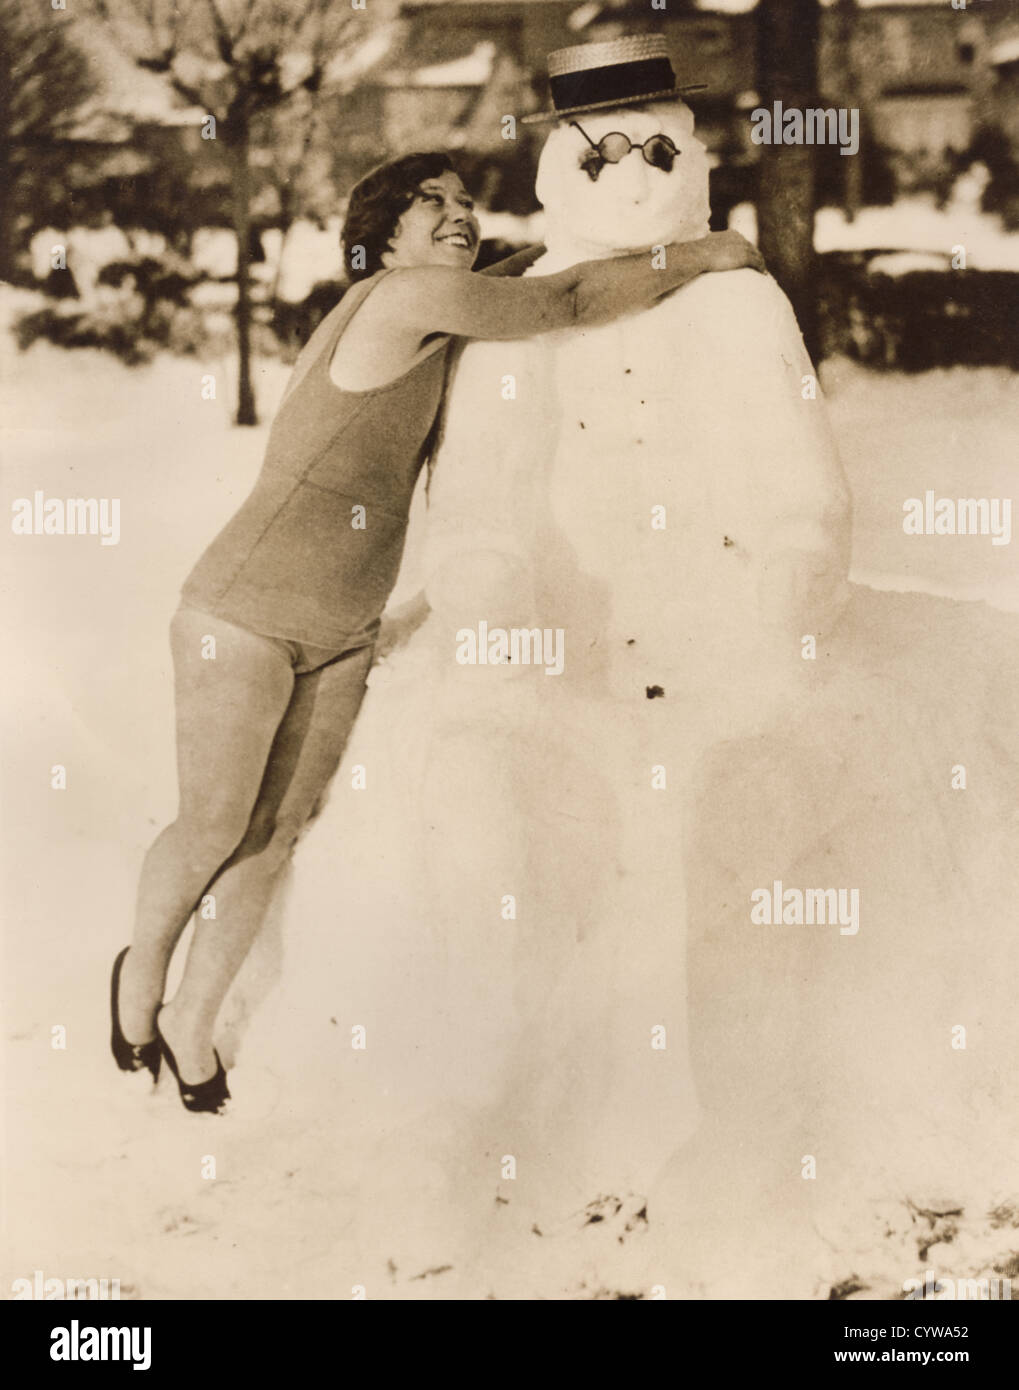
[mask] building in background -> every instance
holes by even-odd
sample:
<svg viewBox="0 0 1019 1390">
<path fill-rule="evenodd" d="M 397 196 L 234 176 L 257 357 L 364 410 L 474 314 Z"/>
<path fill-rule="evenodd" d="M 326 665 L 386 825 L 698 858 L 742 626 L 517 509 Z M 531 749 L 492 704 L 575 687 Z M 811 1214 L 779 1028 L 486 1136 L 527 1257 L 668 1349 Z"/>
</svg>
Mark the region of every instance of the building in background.
<svg viewBox="0 0 1019 1390">
<path fill-rule="evenodd" d="M 692 0 L 667 0 L 665 9 L 654 9 L 644 0 L 410 0 L 401 7 L 402 34 L 392 67 L 370 80 L 381 85 L 374 99 L 366 94 L 389 149 L 405 148 L 426 129 L 450 146 L 499 157 L 499 118 L 504 114 L 523 114 L 544 104 L 546 54 L 555 47 L 644 31 L 664 32 L 680 83 L 705 82 L 708 90 L 691 97 L 701 134 L 718 163 L 712 196 L 727 206 L 752 194 L 756 147 L 751 143 L 749 113 L 755 105 L 757 25 L 752 3 L 697 4 Z M 858 105 L 862 113 L 866 144 L 861 163 L 879 159 L 890 170 L 890 194 L 944 189 L 983 119 L 997 118 L 1014 130 L 1019 118 L 1009 37 L 994 38 L 1001 7 L 980 3 L 959 11 L 943 0 L 904 3 L 893 0 L 831 0 L 822 9 L 818 61 L 819 96 L 826 105 Z"/>
<path fill-rule="evenodd" d="M 837 43 L 838 10 L 830 10 L 824 15 L 819 62 L 824 94 L 839 99 L 847 74 L 854 78 L 860 105 L 867 113 L 875 142 L 888 153 L 898 193 L 937 187 L 955 157 L 964 153 L 973 141 L 978 105 L 992 79 L 986 18 L 981 9 L 955 11 L 950 5 L 933 3 L 918 5 L 891 4 L 857 10 L 848 51 Z"/>
<path fill-rule="evenodd" d="M 1013 157 L 1019 162 L 1019 7 L 1013 6 L 997 15 L 991 27 L 988 55 L 993 79 L 985 95 L 985 112 L 987 121 L 1001 131 L 1007 141 Z"/>
<path fill-rule="evenodd" d="M 553 48 L 647 30 L 665 33 L 680 84 L 703 81 L 707 89 L 691 96 L 700 132 L 712 155 L 713 226 L 725 226 L 734 205 L 755 200 L 759 151 L 750 138 L 750 114 L 757 104 L 758 16 L 751 0 L 667 0 L 660 10 L 645 0 L 403 0 L 394 19 L 367 23 L 362 50 L 339 59 L 320 93 L 313 131 L 303 148 L 300 180 L 291 177 L 279 139 L 271 132 L 252 150 L 252 240 L 302 219 L 323 228 L 342 215 L 347 190 L 372 164 L 414 148 L 451 148 L 483 207 L 522 216 L 536 210 L 532 186 L 545 128 L 516 126 L 515 139 L 504 139 L 504 120 L 547 105 L 546 56 Z M 850 217 L 863 205 L 928 190 L 944 201 L 959 170 L 977 156 L 991 168 L 992 208 L 1019 226 L 1019 15 L 1014 4 L 974 0 L 963 11 L 942 0 L 824 0 L 818 54 L 818 99 L 827 106 L 859 106 L 863 136 L 859 156 L 843 160 L 834 148 L 817 152 L 818 202 L 843 206 Z M 202 111 L 187 107 L 161 75 L 133 67 L 97 21 L 76 17 L 67 30 L 86 52 L 99 87 L 60 141 L 40 152 L 17 201 L 17 249 L 23 271 L 29 239 L 41 227 L 114 225 L 159 231 L 186 256 L 197 228 L 229 228 L 229 177 L 221 146 L 201 138 Z"/>
</svg>

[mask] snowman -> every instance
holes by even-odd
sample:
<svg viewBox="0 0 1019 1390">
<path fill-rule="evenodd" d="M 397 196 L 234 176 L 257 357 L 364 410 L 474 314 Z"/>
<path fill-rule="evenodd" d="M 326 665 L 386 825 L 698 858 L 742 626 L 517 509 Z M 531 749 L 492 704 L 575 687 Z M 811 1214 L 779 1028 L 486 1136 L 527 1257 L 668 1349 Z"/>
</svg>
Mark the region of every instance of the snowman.
<svg viewBox="0 0 1019 1390">
<path fill-rule="evenodd" d="M 697 1127 L 697 1109 L 685 1046 L 684 782 L 699 750 L 736 728 L 759 729 L 780 705 L 804 636 L 819 638 L 836 623 L 846 590 L 850 538 L 848 494 L 813 371 L 788 301 L 772 279 L 749 269 L 702 276 L 654 307 L 595 329 L 561 331 L 521 343 L 471 343 L 457 365 L 430 488 L 426 565 L 431 641 L 443 653 L 424 796 L 435 888 L 446 932 L 468 938 L 451 954 L 467 972 L 457 994 L 475 996 L 469 978 L 486 978 L 487 1017 L 507 1040 L 504 1082 L 517 1136 L 493 1135 L 501 1150 L 549 1154 L 549 1132 L 560 1135 L 545 1171 L 548 1200 L 584 1202 L 612 1188 L 640 1193 L 656 1165 Z M 567 49 L 549 58 L 556 123 L 541 154 L 536 191 L 546 211 L 546 253 L 528 274 L 553 273 L 575 262 L 641 249 L 661 257 L 670 243 L 707 234 L 709 160 L 674 82 L 662 39 L 652 36 Z M 558 672 L 491 640 L 515 631 L 563 651 Z M 510 902 L 515 926 L 477 935 L 494 902 Z"/>
</svg>

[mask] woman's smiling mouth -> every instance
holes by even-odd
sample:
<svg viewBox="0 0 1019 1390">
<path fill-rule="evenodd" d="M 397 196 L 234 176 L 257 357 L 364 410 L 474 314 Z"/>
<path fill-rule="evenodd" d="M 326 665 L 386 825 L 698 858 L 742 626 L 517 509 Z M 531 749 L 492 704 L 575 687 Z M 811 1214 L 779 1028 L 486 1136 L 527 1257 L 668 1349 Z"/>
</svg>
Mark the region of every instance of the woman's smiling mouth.
<svg viewBox="0 0 1019 1390">
<path fill-rule="evenodd" d="M 435 240 L 468 250 L 473 249 L 473 243 L 471 237 L 466 232 L 458 232 L 435 237 Z"/>
</svg>

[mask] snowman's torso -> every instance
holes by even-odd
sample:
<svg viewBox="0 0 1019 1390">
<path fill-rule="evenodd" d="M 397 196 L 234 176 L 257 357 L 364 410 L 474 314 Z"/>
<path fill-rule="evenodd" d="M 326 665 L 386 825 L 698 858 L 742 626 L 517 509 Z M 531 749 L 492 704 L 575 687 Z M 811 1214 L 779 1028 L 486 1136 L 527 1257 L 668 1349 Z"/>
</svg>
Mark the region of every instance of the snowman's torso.
<svg viewBox="0 0 1019 1390">
<path fill-rule="evenodd" d="M 471 596 L 479 579 L 470 555 L 491 548 L 514 556 L 510 593 L 486 595 L 476 618 L 528 608 L 512 600 L 533 587 L 536 602 L 529 623 L 564 634 L 567 671 L 554 685 L 575 694 L 644 699 L 647 687 L 662 686 L 667 695 L 717 698 L 718 692 L 759 683 L 773 659 L 782 669 L 800 628 L 776 641 L 762 617 L 760 579 L 803 520 L 829 549 L 836 570 L 845 547 L 839 517 L 844 484 L 821 400 L 800 389 L 810 364 L 788 303 L 773 281 L 749 269 L 702 276 L 650 309 L 594 329 L 567 330 L 516 343 L 481 342 L 466 348 L 451 390 L 445 440 L 436 463 L 431 528 L 447 561 L 452 557 L 458 595 Z"/>
<path fill-rule="evenodd" d="M 600 646 L 613 694 L 671 681 L 692 688 L 697 671 L 706 674 L 716 657 L 750 656 L 759 639 L 751 561 L 754 489 L 749 480 L 754 460 L 744 459 L 746 479 L 733 475 L 732 460 L 724 458 L 727 415 L 726 365 L 711 348 L 711 334 L 702 332 L 717 302 L 716 287 L 696 283 L 651 309 L 598 328 L 554 334 L 535 348 L 549 357 L 545 376 L 558 431 L 546 478 L 548 507 L 555 533 L 536 560 L 561 578 L 562 560 L 553 553 L 557 537 L 588 582 L 588 602 L 572 603 L 560 586 L 550 605 L 566 615 L 567 641 L 575 651 Z"/>
</svg>

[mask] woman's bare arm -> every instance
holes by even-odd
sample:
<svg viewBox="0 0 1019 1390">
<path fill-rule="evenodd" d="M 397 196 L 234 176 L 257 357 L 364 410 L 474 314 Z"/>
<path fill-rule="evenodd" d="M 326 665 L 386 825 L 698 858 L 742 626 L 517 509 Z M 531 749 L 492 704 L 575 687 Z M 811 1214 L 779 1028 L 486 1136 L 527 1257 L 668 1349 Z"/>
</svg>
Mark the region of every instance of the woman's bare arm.
<svg viewBox="0 0 1019 1390">
<path fill-rule="evenodd" d="M 377 311 L 396 329 L 411 328 L 423 338 L 437 332 L 480 339 L 511 340 L 570 326 L 590 326 L 648 306 L 705 271 L 764 266 L 757 250 L 736 232 L 713 233 L 696 241 L 670 244 L 661 252 L 642 251 L 605 260 L 584 262 L 553 275 L 524 278 L 489 277 L 447 267 L 427 266 L 402 269 L 382 282 L 375 294 Z"/>
<path fill-rule="evenodd" d="M 521 274 L 546 252 L 544 244 L 535 244 L 510 255 L 476 273 L 487 276 L 515 276 Z"/>
<path fill-rule="evenodd" d="M 650 252 L 641 252 L 609 260 L 585 262 L 572 269 L 580 274 L 575 291 L 575 323 L 582 325 L 604 323 L 628 312 L 649 308 L 660 299 L 705 272 L 723 271 L 750 267 L 766 274 L 765 263 L 758 250 L 739 233 L 727 229 L 693 241 L 669 244 L 654 255 Z"/>
</svg>

